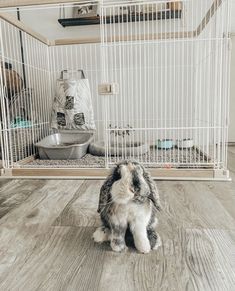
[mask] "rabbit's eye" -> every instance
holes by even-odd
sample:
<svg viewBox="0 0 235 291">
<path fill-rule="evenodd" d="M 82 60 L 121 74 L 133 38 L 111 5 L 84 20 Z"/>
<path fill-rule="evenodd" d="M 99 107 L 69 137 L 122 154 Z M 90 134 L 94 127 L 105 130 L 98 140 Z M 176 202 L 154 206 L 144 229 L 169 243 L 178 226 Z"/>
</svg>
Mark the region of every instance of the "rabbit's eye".
<svg viewBox="0 0 235 291">
<path fill-rule="evenodd" d="M 142 173 L 143 171 L 142 172 L 142 167 L 138 165 L 137 164 L 136 169 L 138 172 L 138 173 Z"/>
</svg>

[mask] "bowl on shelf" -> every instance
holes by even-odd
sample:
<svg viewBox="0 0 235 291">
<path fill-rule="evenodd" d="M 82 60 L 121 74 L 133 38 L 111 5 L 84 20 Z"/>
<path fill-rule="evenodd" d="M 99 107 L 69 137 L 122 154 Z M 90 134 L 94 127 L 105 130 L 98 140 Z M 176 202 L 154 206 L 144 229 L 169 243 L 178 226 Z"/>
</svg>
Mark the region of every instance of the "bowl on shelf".
<svg viewBox="0 0 235 291">
<path fill-rule="evenodd" d="M 194 142 L 193 139 L 188 138 L 188 139 L 177 140 L 176 143 L 176 147 L 180 149 L 188 149 L 193 147 L 194 146 Z"/>
<path fill-rule="evenodd" d="M 157 148 L 160 149 L 166 149 L 164 150 L 172 149 L 174 145 L 173 140 L 171 139 L 159 139 L 157 142 Z"/>
</svg>

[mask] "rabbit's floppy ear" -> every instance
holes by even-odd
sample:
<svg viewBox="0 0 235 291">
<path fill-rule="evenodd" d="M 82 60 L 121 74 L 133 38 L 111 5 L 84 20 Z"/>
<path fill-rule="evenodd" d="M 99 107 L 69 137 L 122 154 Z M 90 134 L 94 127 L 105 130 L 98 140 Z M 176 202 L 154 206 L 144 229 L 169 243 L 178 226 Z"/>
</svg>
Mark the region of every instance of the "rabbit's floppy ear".
<svg viewBox="0 0 235 291">
<path fill-rule="evenodd" d="M 108 203 L 110 190 L 111 188 L 107 180 L 102 186 L 100 190 L 99 202 L 98 209 L 98 213 L 102 212 L 102 210 L 106 205 Z"/>
<path fill-rule="evenodd" d="M 153 203 L 157 210 L 160 211 L 161 209 L 161 207 L 159 195 L 157 187 L 150 174 L 142 167 L 143 169 L 143 176 L 149 187 L 150 191 L 149 198 Z"/>
<path fill-rule="evenodd" d="M 100 193 L 98 210 L 98 213 L 102 212 L 103 209 L 111 199 L 111 190 L 113 183 L 121 178 L 119 166 L 116 166 L 112 171 L 110 175 L 109 175 L 104 183 L 101 188 Z"/>
</svg>

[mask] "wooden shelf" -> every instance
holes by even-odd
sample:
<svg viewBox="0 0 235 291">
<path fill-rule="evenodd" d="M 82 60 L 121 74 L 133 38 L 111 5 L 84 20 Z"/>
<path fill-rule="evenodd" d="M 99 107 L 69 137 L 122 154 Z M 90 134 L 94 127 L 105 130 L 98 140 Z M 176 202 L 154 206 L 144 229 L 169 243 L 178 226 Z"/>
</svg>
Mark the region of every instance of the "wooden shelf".
<svg viewBox="0 0 235 291">
<path fill-rule="evenodd" d="M 108 16 L 105 18 L 104 23 L 108 24 L 117 23 L 139 22 L 146 21 L 158 20 L 175 19 L 181 19 L 182 15 L 182 10 L 168 10 L 164 11 L 151 13 L 127 14 L 122 15 Z M 98 16 L 94 16 L 92 17 L 74 18 L 58 19 L 58 21 L 63 27 L 76 26 L 100 25 L 100 17 Z"/>
</svg>

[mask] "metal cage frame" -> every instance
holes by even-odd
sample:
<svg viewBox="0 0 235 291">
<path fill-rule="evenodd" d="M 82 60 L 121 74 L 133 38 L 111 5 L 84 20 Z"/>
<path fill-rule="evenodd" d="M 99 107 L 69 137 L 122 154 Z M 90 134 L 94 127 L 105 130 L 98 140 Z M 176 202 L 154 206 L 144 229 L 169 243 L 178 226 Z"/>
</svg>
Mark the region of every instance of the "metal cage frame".
<svg viewBox="0 0 235 291">
<path fill-rule="evenodd" d="M 130 144 L 148 141 L 152 149 L 156 140 L 166 139 L 183 140 L 187 135 L 194 138 L 195 145 L 192 151 L 186 151 L 187 162 L 177 166 L 184 157 L 182 153 L 174 149 L 169 153 L 164 149 L 160 158 L 158 150 L 150 156 L 143 157 L 141 152 L 138 153 L 137 160 L 148 166 L 151 173 L 155 179 L 212 180 L 229 180 L 229 172 L 227 168 L 227 148 L 231 44 L 230 46 L 230 0 L 207 0 L 208 7 L 204 8 L 199 4 L 199 24 L 192 18 L 186 23 L 169 22 L 168 27 L 164 24 L 155 25 L 157 4 L 165 1 L 141 1 L 129 2 L 101 1 L 100 36 L 83 39 L 60 39 L 50 40 L 36 32 L 10 14 L 11 9 L 18 7 L 27 10 L 58 7 L 62 4 L 66 7 L 78 2 L 52 0 L 34 1 L 11 1 L 7 3 L 0 2 L 0 23 L 1 57 L 3 62 L 12 61 L 16 69 L 27 76 L 30 90 L 25 93 L 31 101 L 27 103 L 28 111 L 34 116 L 33 131 L 22 128 L 15 130 L 10 127 L 9 119 L 10 113 L 6 109 L 6 94 L 4 87 L 7 71 L 1 67 L 1 136 L 3 168 L 1 172 L 1 177 L 25 178 L 104 178 L 112 165 L 124 158 L 136 158 L 134 154 L 126 154 L 126 141 L 119 138 L 120 133 L 131 134 Z M 92 83 L 96 112 L 97 138 L 104 137 L 106 152 L 104 168 L 53 167 L 27 167 L 27 163 L 34 159 L 35 149 L 24 147 L 18 149 L 14 142 L 20 139 L 20 145 L 47 136 L 50 131 L 50 113 L 54 92 L 54 82 L 61 69 L 71 67 L 75 70 L 73 56 L 78 63 L 84 63 Z M 182 5 L 188 5 L 187 14 L 193 13 L 193 0 L 179 1 Z M 23 101 L 20 97 L 17 105 L 12 100 L 10 110 L 18 112 Z M 189 154 L 202 156 L 201 163 L 192 161 Z M 110 154 L 111 143 L 115 148 L 115 152 L 122 150 L 121 156 Z M 154 97 L 157 91 L 156 87 L 160 87 L 159 97 L 155 104 Z M 25 53 L 23 61 L 20 52 L 23 42 Z M 134 14 L 124 15 L 128 9 L 134 9 Z M 170 113 L 175 117 L 168 120 L 164 116 Z M 186 109 L 186 115 L 181 122 L 180 115 Z M 174 83 L 171 88 L 167 82 L 167 77 Z M 168 0 L 173 6 L 178 1 Z M 136 16 L 139 11 L 146 11 L 140 16 Z M 158 55 L 164 55 L 164 60 L 159 60 Z M 214 22 L 216 17 L 220 20 L 215 26 Z M 107 14 L 110 18 L 111 24 L 107 22 Z M 16 151 L 19 158 L 13 159 Z M 129 115 L 127 108 L 133 109 Z M 21 43 L 18 49 L 15 43 Z M 115 93 L 115 86 L 120 88 Z M 170 155 L 170 162 L 165 158 Z M 156 112 L 160 117 L 155 119 Z M 181 60 L 175 59 L 177 54 Z M 118 10 L 119 16 L 115 19 Z M 221 18 L 226 15 L 226 20 Z M 155 80 L 156 84 L 151 86 Z M 186 68 L 183 72 L 182 67 Z"/>
</svg>

